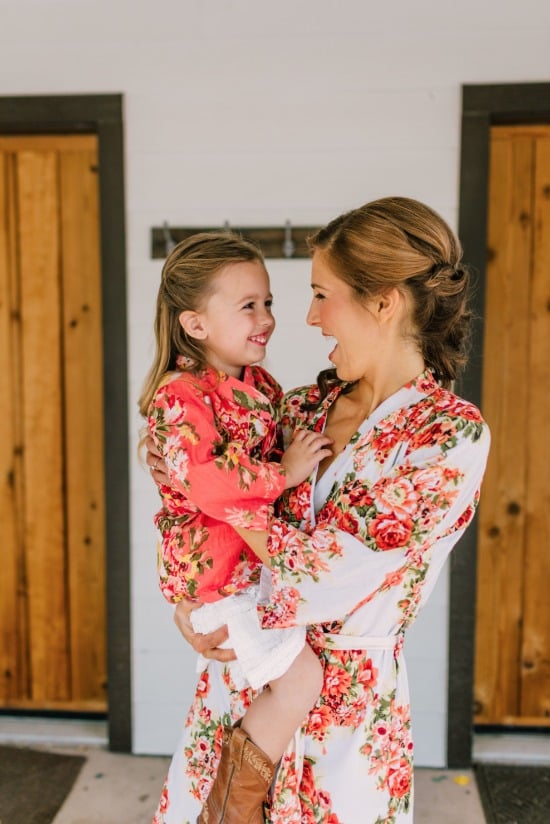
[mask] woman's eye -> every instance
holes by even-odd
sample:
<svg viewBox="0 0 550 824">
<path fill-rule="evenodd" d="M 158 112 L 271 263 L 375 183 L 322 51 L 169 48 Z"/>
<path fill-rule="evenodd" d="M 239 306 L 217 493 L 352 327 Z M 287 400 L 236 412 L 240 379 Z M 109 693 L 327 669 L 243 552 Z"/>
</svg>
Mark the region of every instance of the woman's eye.
<svg viewBox="0 0 550 824">
<path fill-rule="evenodd" d="M 315 293 L 314 295 L 314 299 L 319 300 L 324 300 L 325 298 L 325 296 L 323 294 L 319 293 Z"/>
</svg>

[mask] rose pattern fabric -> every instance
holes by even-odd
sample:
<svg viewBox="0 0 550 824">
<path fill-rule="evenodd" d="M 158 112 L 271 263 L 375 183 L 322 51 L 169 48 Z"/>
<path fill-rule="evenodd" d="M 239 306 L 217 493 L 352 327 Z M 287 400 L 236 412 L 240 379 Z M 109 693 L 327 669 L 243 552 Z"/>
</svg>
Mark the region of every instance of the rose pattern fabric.
<svg viewBox="0 0 550 824">
<path fill-rule="evenodd" d="M 474 516 L 490 443 L 489 431 L 476 408 L 438 385 L 428 370 L 385 401 L 364 423 L 318 481 L 315 472 L 305 483 L 282 494 L 269 531 L 272 595 L 261 611 L 264 626 L 307 625 L 308 639 L 324 666 L 324 686 L 317 702 L 287 748 L 279 766 L 265 817 L 270 824 L 411 824 L 413 820 L 413 744 L 407 679 L 402 650 L 404 635 L 429 596 L 448 555 Z M 238 721 L 253 697 L 251 691 L 236 691 L 228 667 L 212 661 L 201 677 L 181 741 L 174 757 L 154 824 L 182 824 L 195 821 L 215 774 L 219 748 L 220 725 Z M 323 431 L 329 408 L 343 388 L 337 387 L 321 402 L 315 386 L 290 391 L 283 402 L 282 423 L 287 443 L 297 426 Z"/>
<path fill-rule="evenodd" d="M 188 371 L 170 373 L 155 394 L 148 415 L 148 428 L 167 465 L 171 483 L 160 487 L 162 507 L 154 520 L 161 534 L 158 556 L 159 582 L 164 596 L 173 604 L 186 597 L 208 602 L 232 594 L 258 581 L 261 563 L 232 528 L 230 524 L 265 530 L 272 514 L 272 505 L 284 486 L 284 474 L 276 460 L 280 455 L 277 420 L 282 392 L 276 381 L 260 366 L 245 368 L 242 381 L 210 368 L 196 375 Z"/>
</svg>

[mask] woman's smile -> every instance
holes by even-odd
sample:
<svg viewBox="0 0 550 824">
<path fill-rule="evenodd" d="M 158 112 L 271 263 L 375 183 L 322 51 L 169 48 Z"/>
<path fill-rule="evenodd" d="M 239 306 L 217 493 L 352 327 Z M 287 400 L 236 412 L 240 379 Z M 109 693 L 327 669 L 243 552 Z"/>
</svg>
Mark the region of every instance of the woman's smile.
<svg viewBox="0 0 550 824">
<path fill-rule="evenodd" d="M 334 345 L 330 352 L 328 354 L 328 359 L 332 362 L 334 363 L 334 356 L 338 348 L 338 343 L 339 342 L 334 339 Z"/>
</svg>

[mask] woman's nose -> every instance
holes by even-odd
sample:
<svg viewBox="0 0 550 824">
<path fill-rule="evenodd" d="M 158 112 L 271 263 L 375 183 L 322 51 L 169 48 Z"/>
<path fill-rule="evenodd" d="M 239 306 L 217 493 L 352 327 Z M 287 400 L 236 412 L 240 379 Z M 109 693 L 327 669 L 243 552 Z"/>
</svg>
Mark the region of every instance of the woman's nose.
<svg viewBox="0 0 550 824">
<path fill-rule="evenodd" d="M 318 322 L 318 318 L 316 308 L 313 300 L 308 310 L 306 317 L 306 323 L 309 325 L 316 325 Z"/>
</svg>

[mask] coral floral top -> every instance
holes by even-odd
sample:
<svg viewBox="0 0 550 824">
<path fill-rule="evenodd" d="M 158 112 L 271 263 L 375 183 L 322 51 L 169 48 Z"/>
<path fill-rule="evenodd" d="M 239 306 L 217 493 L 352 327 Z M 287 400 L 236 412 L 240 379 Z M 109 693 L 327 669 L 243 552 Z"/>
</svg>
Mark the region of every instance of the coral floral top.
<svg viewBox="0 0 550 824">
<path fill-rule="evenodd" d="M 275 380 L 260 366 L 245 367 L 241 381 L 209 367 L 198 375 L 188 371 L 170 372 L 155 393 L 148 414 L 149 430 L 168 467 L 170 485 L 159 486 L 163 506 L 154 518 L 161 535 L 158 560 L 160 587 L 167 600 L 174 603 L 186 597 L 210 603 L 240 590 L 259 580 L 261 563 L 230 525 L 267 530 L 272 514 L 272 504 L 285 488 L 284 470 L 275 459 L 281 457 L 277 445 L 277 412 L 283 392 Z"/>
</svg>

